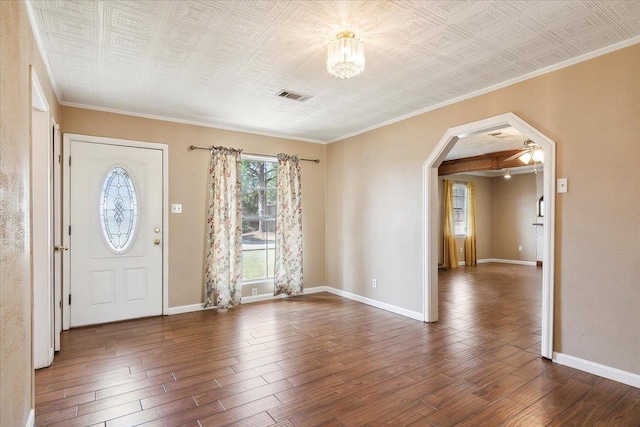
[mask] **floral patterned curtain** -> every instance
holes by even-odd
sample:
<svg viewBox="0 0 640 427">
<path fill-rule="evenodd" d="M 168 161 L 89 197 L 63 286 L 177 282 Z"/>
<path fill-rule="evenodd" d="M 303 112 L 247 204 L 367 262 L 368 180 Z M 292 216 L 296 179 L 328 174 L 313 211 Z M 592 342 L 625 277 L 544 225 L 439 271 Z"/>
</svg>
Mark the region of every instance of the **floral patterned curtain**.
<svg viewBox="0 0 640 427">
<path fill-rule="evenodd" d="M 216 306 L 220 309 L 230 308 L 240 303 L 241 295 L 242 271 L 241 212 L 241 150 L 220 147 L 216 147 L 212 150 L 209 170 L 208 201 L 209 205 L 207 222 L 208 226 L 207 251 L 205 269 L 205 302 L 204 307 Z"/>
<path fill-rule="evenodd" d="M 303 262 L 302 227 L 301 184 L 299 157 L 284 154 L 278 154 L 277 190 L 276 235 L 274 282 L 274 295 L 282 294 L 293 295 L 299 295 L 303 293 Z"/>
</svg>

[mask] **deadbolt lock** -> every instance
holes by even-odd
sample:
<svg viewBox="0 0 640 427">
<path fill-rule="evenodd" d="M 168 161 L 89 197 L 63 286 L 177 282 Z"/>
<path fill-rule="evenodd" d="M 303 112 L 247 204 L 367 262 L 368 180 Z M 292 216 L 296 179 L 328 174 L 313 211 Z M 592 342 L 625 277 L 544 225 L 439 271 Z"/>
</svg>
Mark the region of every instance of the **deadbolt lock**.
<svg viewBox="0 0 640 427">
<path fill-rule="evenodd" d="M 160 233 L 160 229 L 161 228 L 157 227 L 155 229 L 154 227 L 154 232 L 156 233 Z"/>
<path fill-rule="evenodd" d="M 154 241 L 154 245 L 159 245 L 161 243 L 160 239 L 155 239 Z"/>
</svg>

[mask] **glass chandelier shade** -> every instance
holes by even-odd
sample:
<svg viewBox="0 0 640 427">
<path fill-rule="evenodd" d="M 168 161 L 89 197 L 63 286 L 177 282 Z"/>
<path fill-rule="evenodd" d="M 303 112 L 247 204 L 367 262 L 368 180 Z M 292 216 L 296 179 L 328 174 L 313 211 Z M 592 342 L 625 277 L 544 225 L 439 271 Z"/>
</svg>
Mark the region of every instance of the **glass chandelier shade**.
<svg viewBox="0 0 640 427">
<path fill-rule="evenodd" d="M 535 149 L 533 152 L 532 156 L 532 160 L 535 162 L 543 162 L 544 158 L 543 151 L 540 149 Z"/>
<path fill-rule="evenodd" d="M 534 151 L 528 151 L 521 155 L 519 158 L 524 164 L 529 164 L 529 163 L 532 159 L 534 162 L 538 162 L 543 163 L 544 161 L 544 154 L 543 150 L 539 148 L 536 148 L 532 150 Z"/>
<path fill-rule="evenodd" d="M 343 31 L 338 33 L 335 39 L 329 41 L 327 49 L 327 70 L 330 74 L 343 79 L 353 77 L 360 74 L 365 69 L 365 60 L 363 43 L 360 39 L 356 38 L 354 33 L 350 31 Z"/>
<path fill-rule="evenodd" d="M 532 157 L 531 153 L 529 152 L 527 152 L 518 158 L 525 164 L 528 164 L 530 161 Z"/>
</svg>

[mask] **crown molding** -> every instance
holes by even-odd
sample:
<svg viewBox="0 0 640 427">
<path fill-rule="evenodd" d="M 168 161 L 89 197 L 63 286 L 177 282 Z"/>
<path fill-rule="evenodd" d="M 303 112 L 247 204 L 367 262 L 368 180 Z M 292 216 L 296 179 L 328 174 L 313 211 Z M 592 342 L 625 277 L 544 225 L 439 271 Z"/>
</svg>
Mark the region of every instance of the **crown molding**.
<svg viewBox="0 0 640 427">
<path fill-rule="evenodd" d="M 143 118 L 203 127 L 238 132 L 276 138 L 292 140 L 320 144 L 325 144 L 325 142 L 318 140 L 297 137 L 284 134 L 273 133 L 256 130 L 252 130 L 238 126 L 233 126 L 220 124 L 180 119 L 164 116 L 133 112 L 125 110 L 101 107 L 92 105 L 68 102 L 61 102 L 60 105 L 70 107 L 97 111 Z"/>
<path fill-rule="evenodd" d="M 399 117 L 347 134 L 326 142 L 328 144 L 347 139 L 389 125 L 441 108 L 479 96 L 549 73 L 555 71 L 625 48 L 640 43 L 640 35 L 599 49 L 555 64 L 497 84 L 433 105 Z"/>
</svg>

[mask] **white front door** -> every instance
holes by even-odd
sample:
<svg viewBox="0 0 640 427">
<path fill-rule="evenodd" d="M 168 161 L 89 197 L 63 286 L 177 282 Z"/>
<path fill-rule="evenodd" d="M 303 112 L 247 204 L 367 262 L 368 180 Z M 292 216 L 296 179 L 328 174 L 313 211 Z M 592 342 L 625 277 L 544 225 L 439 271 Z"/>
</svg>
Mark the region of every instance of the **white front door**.
<svg viewBox="0 0 640 427">
<path fill-rule="evenodd" d="M 71 327 L 162 314 L 163 302 L 163 173 L 163 150 L 72 140 L 70 144 L 70 285 L 69 306 Z"/>
</svg>

